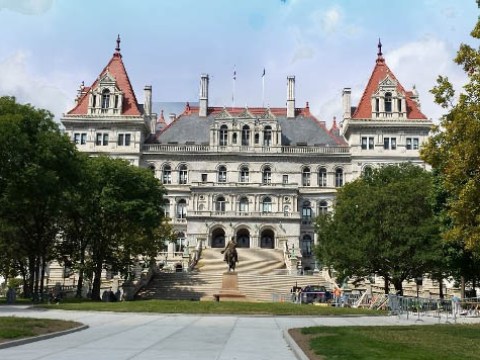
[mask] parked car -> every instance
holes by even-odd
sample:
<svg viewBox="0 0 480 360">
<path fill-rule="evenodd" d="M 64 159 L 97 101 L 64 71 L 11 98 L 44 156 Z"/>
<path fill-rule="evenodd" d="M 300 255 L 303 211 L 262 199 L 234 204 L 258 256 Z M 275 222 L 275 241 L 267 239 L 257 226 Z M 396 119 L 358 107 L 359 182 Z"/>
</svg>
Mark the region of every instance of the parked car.
<svg viewBox="0 0 480 360">
<path fill-rule="evenodd" d="M 329 302 L 332 298 L 332 293 L 327 290 L 325 286 L 315 285 L 307 285 L 302 290 L 302 303 L 324 303 Z"/>
</svg>

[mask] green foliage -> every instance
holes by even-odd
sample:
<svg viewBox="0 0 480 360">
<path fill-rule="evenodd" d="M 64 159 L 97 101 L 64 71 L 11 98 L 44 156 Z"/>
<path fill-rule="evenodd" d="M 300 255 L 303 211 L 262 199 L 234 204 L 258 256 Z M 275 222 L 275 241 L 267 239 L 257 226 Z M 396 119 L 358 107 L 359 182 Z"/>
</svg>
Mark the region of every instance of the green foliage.
<svg viewBox="0 0 480 360">
<path fill-rule="evenodd" d="M 479 252 L 480 248 L 480 192 L 480 150 L 480 89 L 480 50 L 465 44 L 461 44 L 455 60 L 463 69 L 468 77 L 468 81 L 458 99 L 457 103 L 453 104 L 453 94 L 452 87 L 447 78 L 439 77 L 438 84 L 432 91 L 438 104 L 448 109 L 448 113 L 441 119 L 441 123 L 434 135 L 420 153 L 424 160 L 432 165 L 442 176 L 442 185 L 447 193 L 445 204 L 446 214 L 449 219 L 449 226 L 443 233 L 445 239 L 451 242 L 456 243 L 470 251 Z M 471 34 L 476 39 L 480 39 L 480 19 Z"/>
<path fill-rule="evenodd" d="M 367 360 L 400 359 L 410 359 L 415 360 L 426 359 L 477 359 L 480 346 L 476 340 L 480 334 L 480 325 L 474 325 L 442 325 L 420 326 L 403 326 L 399 327 L 385 326 L 353 327 L 315 327 L 302 329 L 302 334 L 313 336 L 310 342 L 310 346 L 315 353 L 327 359 L 363 359 Z"/>
<path fill-rule="evenodd" d="M 432 191 L 432 175 L 419 167 L 407 163 L 397 165 L 391 165 L 376 169 L 367 177 L 363 177 L 345 185 L 338 193 L 334 213 L 321 216 L 317 219 L 316 228 L 319 240 L 319 245 L 316 250 L 318 256 L 323 263 L 334 268 L 344 276 L 365 277 L 375 274 L 382 276 L 389 282 L 393 282 L 397 290 L 401 290 L 402 281 L 428 272 L 441 255 L 441 245 L 438 234 L 438 226 L 434 213 L 434 202 Z"/>
</svg>

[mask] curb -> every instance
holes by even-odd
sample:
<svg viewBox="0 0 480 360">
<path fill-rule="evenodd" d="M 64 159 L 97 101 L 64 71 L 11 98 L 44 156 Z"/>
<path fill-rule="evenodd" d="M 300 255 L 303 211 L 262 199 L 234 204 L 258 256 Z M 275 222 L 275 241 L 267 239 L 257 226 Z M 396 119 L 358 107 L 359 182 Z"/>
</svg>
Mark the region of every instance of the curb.
<svg viewBox="0 0 480 360">
<path fill-rule="evenodd" d="M 35 342 L 49 339 L 57 337 L 84 330 L 90 327 L 87 325 L 81 325 L 81 326 L 74 328 L 62 331 L 32 337 L 16 340 L 6 342 L 0 344 L 0 350 L 8 348 L 27 344 Z"/>
<path fill-rule="evenodd" d="M 309 360 L 309 359 L 297 344 L 290 335 L 288 329 L 283 331 L 283 336 L 289 346 L 296 357 L 297 359 L 302 360 Z"/>
</svg>

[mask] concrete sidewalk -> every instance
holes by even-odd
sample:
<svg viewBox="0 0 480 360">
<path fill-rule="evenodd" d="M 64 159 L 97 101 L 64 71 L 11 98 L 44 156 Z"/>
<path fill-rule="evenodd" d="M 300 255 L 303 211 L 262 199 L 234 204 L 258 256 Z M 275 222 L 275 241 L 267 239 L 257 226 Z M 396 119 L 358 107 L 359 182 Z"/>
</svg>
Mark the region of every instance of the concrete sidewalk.
<svg viewBox="0 0 480 360">
<path fill-rule="evenodd" d="M 268 360 L 297 359 L 297 355 L 292 351 L 286 331 L 291 328 L 310 326 L 347 326 L 433 324 L 439 321 L 434 318 L 423 318 L 421 323 L 414 318 L 406 320 L 395 317 L 327 317 L 206 315 L 175 315 L 136 313 L 91 312 L 33 309 L 23 306 L 0 306 L 0 316 L 21 316 L 73 320 L 89 325 L 88 329 L 79 332 L 11 348 L 0 350 L 0 359 L 5 360 L 64 359 L 68 360 L 109 359 L 119 360 L 134 359 L 206 359 Z"/>
</svg>

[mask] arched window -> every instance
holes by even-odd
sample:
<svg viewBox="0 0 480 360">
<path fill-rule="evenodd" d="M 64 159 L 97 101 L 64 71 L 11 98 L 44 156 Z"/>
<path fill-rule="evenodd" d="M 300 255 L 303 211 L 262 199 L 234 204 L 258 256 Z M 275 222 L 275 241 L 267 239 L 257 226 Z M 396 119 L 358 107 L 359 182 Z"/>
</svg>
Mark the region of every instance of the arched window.
<svg viewBox="0 0 480 360">
<path fill-rule="evenodd" d="M 177 204 L 176 215 L 177 219 L 185 219 L 187 214 L 187 207 L 186 200 L 184 199 L 180 199 Z"/>
<path fill-rule="evenodd" d="M 318 177 L 318 186 L 321 187 L 326 187 L 327 185 L 327 169 L 323 167 L 322 166 L 319 170 Z"/>
<path fill-rule="evenodd" d="M 246 197 L 241 197 L 239 203 L 239 212 L 243 213 L 247 213 L 249 210 L 249 205 L 248 198 Z"/>
<path fill-rule="evenodd" d="M 226 125 L 222 125 L 220 128 L 219 135 L 219 145 L 222 146 L 226 146 L 227 144 L 228 129 Z"/>
<path fill-rule="evenodd" d="M 302 185 L 305 186 L 310 186 L 310 168 L 308 167 L 304 167 L 302 171 Z"/>
<path fill-rule="evenodd" d="M 265 166 L 262 173 L 262 183 L 265 184 L 271 184 L 271 169 L 269 166 Z"/>
<path fill-rule="evenodd" d="M 310 256 L 312 255 L 312 251 L 313 245 L 312 239 L 310 235 L 304 235 L 302 239 L 301 250 L 303 256 Z"/>
<path fill-rule="evenodd" d="M 227 174 L 227 170 L 225 166 L 224 167 L 223 165 L 218 168 L 218 182 L 225 183 L 226 181 Z"/>
<path fill-rule="evenodd" d="M 328 212 L 328 205 L 327 201 L 323 200 L 321 202 L 320 200 L 319 207 L 319 212 L 320 214 L 324 214 Z"/>
<path fill-rule="evenodd" d="M 169 165 L 164 165 L 162 173 L 162 180 L 163 184 L 171 184 L 172 180 L 171 171 L 171 166 Z"/>
<path fill-rule="evenodd" d="M 392 94 L 390 92 L 386 92 L 388 93 L 385 93 L 385 112 L 392 112 Z"/>
<path fill-rule="evenodd" d="M 370 166 L 365 166 L 363 170 L 363 176 L 366 177 L 370 177 L 372 175 L 373 171 L 372 167 Z"/>
<path fill-rule="evenodd" d="M 244 182 L 249 182 L 249 168 L 246 166 L 242 166 L 240 170 L 240 182 L 246 183 Z"/>
<path fill-rule="evenodd" d="M 266 146 L 271 146 L 272 142 L 272 130 L 271 126 L 266 126 L 264 129 L 264 134 L 263 145 Z"/>
<path fill-rule="evenodd" d="M 343 186 L 344 179 L 343 178 L 343 169 L 341 168 L 337 168 L 335 174 L 335 185 L 336 187 L 340 187 Z"/>
<path fill-rule="evenodd" d="M 108 89 L 104 89 L 102 92 L 102 96 L 101 107 L 103 109 L 108 109 L 110 106 L 110 92 Z"/>
<path fill-rule="evenodd" d="M 186 165 L 181 165 L 179 169 L 179 184 L 187 184 L 188 180 L 188 170 Z"/>
<path fill-rule="evenodd" d="M 272 211 L 272 201 L 270 197 L 266 197 L 263 199 L 262 206 L 262 212 L 265 213 L 271 213 Z"/>
<path fill-rule="evenodd" d="M 225 206 L 226 202 L 225 201 L 225 197 L 223 196 L 218 196 L 215 203 L 215 210 L 218 212 L 225 212 Z"/>
<path fill-rule="evenodd" d="M 167 198 L 164 202 L 163 207 L 164 215 L 166 218 L 170 217 L 170 202 Z"/>
<path fill-rule="evenodd" d="M 302 210 L 302 218 L 306 220 L 307 220 L 311 219 L 312 216 L 312 212 L 311 205 L 310 201 L 306 201 L 303 203 Z"/>
<path fill-rule="evenodd" d="M 242 129 L 242 146 L 246 146 L 250 145 L 250 131 L 249 126 L 245 125 L 244 125 Z"/>
</svg>

